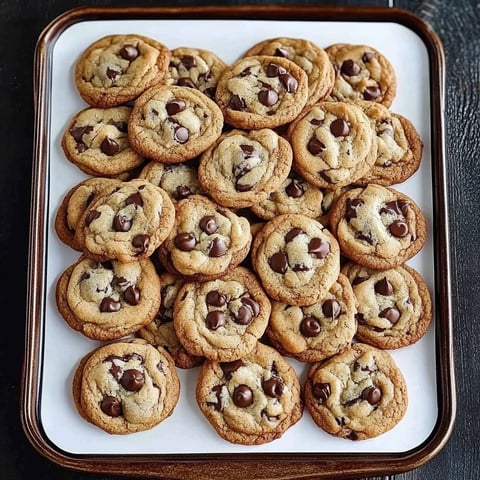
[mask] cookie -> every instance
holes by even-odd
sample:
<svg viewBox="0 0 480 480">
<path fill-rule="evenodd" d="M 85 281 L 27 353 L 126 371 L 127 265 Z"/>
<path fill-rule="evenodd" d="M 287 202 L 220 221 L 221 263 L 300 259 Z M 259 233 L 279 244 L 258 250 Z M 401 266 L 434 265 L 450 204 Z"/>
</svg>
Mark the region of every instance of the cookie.
<svg viewBox="0 0 480 480">
<path fill-rule="evenodd" d="M 325 48 L 328 55 L 336 70 L 336 80 L 329 98 L 334 101 L 367 100 L 380 103 L 387 107 L 391 106 L 396 94 L 397 84 L 395 70 L 388 58 L 378 50 L 368 45 L 341 43 L 336 43 Z"/>
<path fill-rule="evenodd" d="M 187 282 L 180 289 L 174 304 L 174 328 L 181 343 L 189 353 L 220 362 L 237 360 L 252 350 L 265 331 L 271 311 L 270 301 L 253 273 L 243 267 L 237 267 L 218 279 L 204 282 Z"/>
<path fill-rule="evenodd" d="M 300 214 L 285 214 L 268 221 L 262 229 L 254 238 L 251 251 L 252 263 L 258 275 L 267 294 L 273 299 L 292 305 L 300 306 L 311 305 L 317 302 L 326 295 L 337 279 L 340 271 L 340 252 L 336 238 L 322 224 L 315 220 Z"/>
<path fill-rule="evenodd" d="M 144 163 L 144 158 L 131 148 L 128 140 L 127 129 L 131 108 L 126 106 L 119 106 L 105 109 L 91 107 L 78 112 L 71 120 L 62 137 L 61 145 L 67 159 L 85 173 L 92 176 L 104 176 L 111 177 L 134 169 Z"/>
<path fill-rule="evenodd" d="M 356 299 L 349 280 L 341 273 L 337 280 L 325 297 L 318 302 L 310 306 L 293 306 L 280 302 L 272 302 L 272 312 L 266 333 L 271 343 L 281 353 L 303 362 L 314 363 L 330 357 L 342 351 L 350 345 L 356 332 Z"/>
<path fill-rule="evenodd" d="M 196 387 L 196 399 L 201 412 L 219 436 L 231 443 L 247 445 L 258 445 L 267 443 L 279 438 L 301 418 L 303 413 L 303 406 L 300 394 L 301 386 L 295 371 L 277 351 L 265 345 L 257 343 L 256 348 L 247 355 L 234 362 L 217 362 L 208 360 L 202 365 Z"/>
<path fill-rule="evenodd" d="M 180 47 L 172 50 L 168 70 L 168 74 L 165 83 L 169 85 L 176 85 L 186 87 L 195 88 L 214 100 L 215 97 L 216 87 L 220 77 L 227 65 L 219 56 L 212 51 L 198 48 L 188 47 Z"/>
<path fill-rule="evenodd" d="M 346 192 L 339 198 L 331 209 L 330 218 L 331 229 L 338 241 L 342 254 L 349 259 L 366 267 L 377 269 L 384 269 L 393 268 L 402 264 L 419 252 L 425 243 L 427 230 L 426 221 L 424 214 L 415 202 L 405 194 L 388 187 L 371 184 L 366 187 L 354 188 Z"/>
<path fill-rule="evenodd" d="M 81 256 L 76 262 L 65 269 L 56 283 L 55 298 L 58 311 L 70 327 L 89 338 L 103 341 L 116 339 L 131 334 L 154 319 L 160 305 L 159 291 L 160 283 L 154 265 L 149 259 L 125 264 L 115 261 L 101 263 Z"/>
<path fill-rule="evenodd" d="M 314 363 L 310 367 L 304 389 L 305 405 L 316 425 L 331 435 L 351 440 L 363 440 L 376 437 L 394 428 L 401 420 L 406 413 L 408 402 L 407 387 L 402 373 L 389 353 L 366 344 L 356 343 L 345 351 L 323 362 Z"/>
<path fill-rule="evenodd" d="M 183 279 L 169 273 L 162 273 L 159 275 L 160 281 L 160 307 L 153 321 L 141 328 L 136 333 L 137 336 L 146 340 L 150 343 L 161 347 L 168 351 L 172 357 L 177 367 L 184 369 L 192 368 L 203 362 L 203 357 L 189 354 L 178 340 L 173 323 L 173 313 L 174 303 L 179 290 L 184 283 Z"/>
<path fill-rule="evenodd" d="M 221 134 L 223 126 L 223 118 L 222 113 L 214 101 L 198 90 L 184 87 L 165 85 L 159 85 L 148 90 L 138 98 L 134 105 L 129 119 L 128 132 L 129 141 L 134 149 L 146 158 L 163 163 L 180 163 L 194 158 L 210 147 Z"/>
<path fill-rule="evenodd" d="M 286 214 L 301 214 L 313 218 L 319 217 L 323 212 L 322 206 L 323 198 L 323 194 L 322 190 L 308 182 L 292 170 L 284 181 L 275 191 L 271 192 L 265 200 L 256 202 L 250 207 L 254 214 L 262 219 L 269 220 L 279 215 Z"/>
<path fill-rule="evenodd" d="M 168 193 L 173 202 L 186 198 L 191 195 L 196 194 L 204 194 L 201 186 L 198 180 L 198 171 L 197 167 L 194 163 L 190 162 L 171 164 L 164 164 L 150 160 L 144 167 L 137 177 L 145 179 L 161 188 Z"/>
<path fill-rule="evenodd" d="M 101 177 L 92 177 L 84 180 L 73 186 L 64 196 L 58 208 L 55 216 L 54 227 L 57 235 L 60 240 L 68 246 L 77 251 L 83 251 L 76 239 L 75 234 L 76 227 L 79 219 L 94 198 L 108 188 L 119 183 L 119 180 Z"/>
<path fill-rule="evenodd" d="M 226 122 L 233 127 L 247 130 L 278 127 L 287 124 L 297 117 L 305 105 L 308 97 L 308 78 L 302 68 L 292 61 L 285 58 L 262 55 L 241 58 L 225 70 L 218 83 L 215 99 L 223 113 Z"/>
<path fill-rule="evenodd" d="M 359 341 L 384 349 L 398 349 L 415 343 L 425 334 L 432 320 L 432 306 L 429 288 L 421 275 L 414 269 L 405 264 L 392 269 L 384 270 L 374 270 L 366 268 L 352 262 L 349 262 L 342 266 L 342 271 L 348 278 L 352 284 L 355 295 L 358 301 L 358 310 L 356 314 L 358 325 L 356 337 Z"/>
<path fill-rule="evenodd" d="M 318 187 L 329 189 L 336 189 L 351 184 L 368 172 L 375 162 L 377 149 L 376 136 L 369 119 L 361 108 L 351 103 L 341 102 L 320 102 L 304 112 L 303 116 L 294 122 L 294 126 L 289 133 L 290 140 L 294 154 L 294 169 L 309 182 Z"/>
<path fill-rule="evenodd" d="M 246 208 L 266 199 L 270 193 L 275 191 L 286 178 L 291 168 L 292 162 L 292 150 L 289 142 L 270 129 L 263 129 L 246 131 L 235 129 L 222 134 L 219 138 L 200 158 L 198 172 L 198 179 L 204 190 L 211 198 L 221 205 L 232 208 Z"/>
<path fill-rule="evenodd" d="M 248 253 L 252 239 L 249 223 L 247 219 L 224 207 L 218 205 L 205 196 L 192 195 L 187 198 L 179 201 L 175 205 L 175 224 L 169 236 L 157 251 L 160 261 L 170 273 L 174 273 L 185 277 L 191 280 L 208 280 L 216 278 L 224 274 L 241 263 Z"/>
<path fill-rule="evenodd" d="M 330 93 L 333 88 L 335 80 L 335 71 L 331 62 L 325 50 L 311 40 L 300 38 L 280 37 L 263 40 L 252 47 L 242 56 L 267 55 L 286 58 L 293 61 L 304 70 L 308 78 L 308 96 L 306 105 L 312 105 L 326 98 Z"/>
<path fill-rule="evenodd" d="M 365 101 L 356 101 L 355 103 L 360 106 L 369 118 L 376 133 L 377 143 L 377 156 L 374 165 L 363 177 L 354 182 L 358 185 L 365 186 L 370 183 L 374 183 L 385 186 L 402 183 L 412 176 L 419 168 L 421 161 L 423 149 L 423 143 L 418 132 L 412 122 L 403 116 L 392 112 L 381 104 Z"/>
<path fill-rule="evenodd" d="M 158 425 L 172 414 L 177 404 L 180 390 L 180 383 L 172 360 L 168 353 L 145 342 L 138 341 L 132 342 L 120 341 L 101 346 L 84 356 L 76 367 L 72 387 L 72 392 L 75 406 L 81 417 L 110 434 L 123 435 L 148 430 Z"/>
<path fill-rule="evenodd" d="M 85 49 L 77 60 L 75 66 L 75 84 L 79 94 L 85 102 L 94 107 L 107 108 L 121 105 L 134 100 L 143 93 L 146 89 L 163 81 L 167 73 L 170 57 L 170 51 L 166 46 L 152 38 L 135 34 L 109 35 L 95 41 Z"/>
<path fill-rule="evenodd" d="M 175 208 L 167 193 L 162 189 L 143 179 L 134 179 L 112 187 L 94 199 L 77 222 L 76 238 L 85 255 L 99 262 L 114 259 L 124 262 L 137 261 L 151 256 L 168 235 L 174 224 Z"/>
</svg>

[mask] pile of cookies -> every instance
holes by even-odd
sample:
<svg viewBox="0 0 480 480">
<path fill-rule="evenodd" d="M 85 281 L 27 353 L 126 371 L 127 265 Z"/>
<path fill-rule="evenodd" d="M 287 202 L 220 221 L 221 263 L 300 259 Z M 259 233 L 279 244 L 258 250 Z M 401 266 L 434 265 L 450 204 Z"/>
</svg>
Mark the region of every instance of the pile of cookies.
<svg viewBox="0 0 480 480">
<path fill-rule="evenodd" d="M 77 366 L 72 390 L 79 415 L 109 433 L 124 434 L 152 428 L 174 412 L 181 386 L 175 369 L 200 368 L 195 392 L 198 408 L 221 438 L 233 443 L 252 445 L 273 441 L 301 419 L 305 408 L 315 423 L 329 434 L 353 440 L 369 439 L 390 430 L 402 419 L 407 407 L 407 388 L 402 374 L 387 350 L 412 345 L 424 335 L 432 319 L 430 291 L 419 273 L 405 263 L 424 246 L 427 225 L 422 211 L 411 198 L 391 187 L 415 174 L 422 157 L 422 142 L 411 121 L 389 110 L 396 93 L 395 71 L 386 57 L 369 45 L 335 44 L 324 49 L 306 39 L 273 37 L 253 46 L 229 66 L 213 52 L 187 46 L 173 50 L 153 39 L 137 34 L 110 35 L 91 44 L 75 63 L 75 87 L 88 106 L 72 117 L 61 140 L 65 157 L 89 177 L 67 191 L 55 217 L 55 229 L 61 241 L 79 253 L 78 261 L 64 269 L 55 287 L 58 312 L 75 331 L 104 344 L 84 356 Z M 306 363 L 308 374 L 304 386 L 287 358 Z"/>
</svg>

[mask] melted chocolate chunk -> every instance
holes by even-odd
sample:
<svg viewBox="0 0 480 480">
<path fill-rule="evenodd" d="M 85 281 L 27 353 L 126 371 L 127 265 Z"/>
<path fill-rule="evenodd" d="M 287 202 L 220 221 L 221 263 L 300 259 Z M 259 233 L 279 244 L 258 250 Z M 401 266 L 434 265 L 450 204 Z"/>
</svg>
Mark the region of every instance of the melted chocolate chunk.
<svg viewBox="0 0 480 480">
<path fill-rule="evenodd" d="M 215 217 L 209 215 L 207 216 L 202 217 L 199 223 L 200 229 L 204 232 L 210 235 L 216 232 L 218 228 L 217 224 L 215 220 Z"/>
<path fill-rule="evenodd" d="M 408 235 L 409 231 L 408 225 L 405 221 L 397 219 L 392 222 L 389 226 L 389 230 L 392 235 L 398 238 L 402 238 Z"/>
<path fill-rule="evenodd" d="M 132 246 L 140 249 L 140 253 L 147 251 L 150 241 L 150 236 L 146 234 L 139 234 L 134 237 L 132 241 Z"/>
<path fill-rule="evenodd" d="M 87 214 L 85 222 L 88 227 L 91 223 L 93 221 L 101 216 L 101 214 L 100 212 L 96 210 L 92 210 Z"/>
<path fill-rule="evenodd" d="M 365 388 L 362 392 L 361 395 L 361 399 L 364 400 L 368 401 L 371 405 L 376 405 L 381 400 L 382 394 L 381 390 L 377 387 L 373 385 L 369 385 L 371 386 Z"/>
<path fill-rule="evenodd" d="M 346 207 L 345 218 L 348 222 L 349 221 L 353 218 L 357 218 L 357 208 L 365 203 L 362 199 L 356 198 L 353 199 L 347 198 L 346 203 Z"/>
<path fill-rule="evenodd" d="M 267 88 L 263 88 L 259 91 L 258 95 L 258 99 L 262 105 L 267 106 L 271 106 L 277 103 L 278 99 L 278 94 L 274 90 Z"/>
<path fill-rule="evenodd" d="M 330 252 L 330 244 L 321 240 L 320 238 L 315 237 L 310 240 L 308 247 L 308 253 L 319 259 L 325 259 Z"/>
<path fill-rule="evenodd" d="M 207 405 L 210 406 L 214 407 L 216 411 L 220 412 L 222 411 L 221 392 L 222 394 L 223 385 L 217 385 L 212 388 L 212 390 L 215 394 L 216 398 L 216 402 L 208 402 Z"/>
<path fill-rule="evenodd" d="M 194 57 L 190 55 L 183 55 L 180 60 L 181 62 L 187 70 L 189 70 L 197 65 L 196 61 Z"/>
<path fill-rule="evenodd" d="M 174 140 L 180 144 L 183 144 L 187 142 L 189 138 L 189 133 L 188 129 L 180 125 L 176 125 L 174 129 L 174 133 L 173 136 Z"/>
<path fill-rule="evenodd" d="M 117 312 L 119 311 L 121 307 L 121 302 L 117 301 L 110 297 L 105 297 L 100 304 L 100 311 L 103 313 L 112 313 Z"/>
<path fill-rule="evenodd" d="M 362 57 L 362 61 L 365 63 L 369 63 L 375 56 L 375 53 L 370 51 L 366 51 Z"/>
<path fill-rule="evenodd" d="M 375 86 L 369 86 L 365 88 L 363 92 L 363 96 L 365 100 L 370 101 L 374 100 L 380 96 L 381 94 L 379 87 Z"/>
<path fill-rule="evenodd" d="M 170 115 L 174 115 L 186 109 L 186 104 L 183 100 L 175 98 L 167 103 L 166 106 L 166 110 L 169 116 Z"/>
<path fill-rule="evenodd" d="M 220 366 L 224 374 L 226 379 L 229 380 L 231 379 L 234 372 L 239 368 L 246 365 L 245 364 L 242 359 L 240 359 L 235 361 L 227 362 L 222 362 L 221 361 Z"/>
<path fill-rule="evenodd" d="M 300 331 L 303 336 L 308 337 L 314 337 L 318 335 L 321 331 L 321 327 L 320 323 L 317 318 L 311 315 L 305 315 L 302 320 L 300 324 Z"/>
<path fill-rule="evenodd" d="M 241 408 L 246 408 L 252 405 L 254 399 L 252 390 L 246 385 L 243 384 L 236 387 L 232 395 L 232 398 L 235 405 Z"/>
<path fill-rule="evenodd" d="M 145 379 L 143 373 L 136 369 L 127 369 L 124 373 L 120 381 L 120 383 L 125 390 L 133 392 L 136 392 L 140 390 L 144 384 Z"/>
<path fill-rule="evenodd" d="M 120 213 L 117 213 L 114 217 L 113 223 L 113 227 L 115 231 L 120 232 L 127 232 L 131 229 L 132 225 L 132 219 L 131 219 L 124 215 Z"/>
<path fill-rule="evenodd" d="M 189 187 L 185 185 L 180 185 L 176 187 L 176 199 L 179 200 L 186 198 L 192 194 L 193 193 Z"/>
<path fill-rule="evenodd" d="M 241 111 L 242 111 L 246 109 L 246 105 L 245 100 L 241 97 L 237 95 L 233 95 L 230 99 L 228 105 L 232 110 Z"/>
<path fill-rule="evenodd" d="M 188 88 L 196 88 L 196 86 L 192 80 L 190 78 L 186 77 L 180 77 L 177 81 L 177 85 L 180 86 Z"/>
<path fill-rule="evenodd" d="M 134 306 L 139 304 L 141 296 L 141 293 L 139 288 L 134 286 L 130 286 L 124 291 L 123 296 L 123 300 L 130 305 Z"/>
<path fill-rule="evenodd" d="M 396 214 L 406 216 L 408 210 L 409 202 L 408 200 L 399 199 L 394 201 L 386 202 L 384 206 L 380 209 L 380 213 L 392 214 Z"/>
<path fill-rule="evenodd" d="M 109 416 L 114 418 L 122 415 L 122 405 L 120 400 L 115 397 L 110 395 L 106 395 L 102 400 L 100 404 L 100 408 L 102 412 Z"/>
<path fill-rule="evenodd" d="M 276 252 L 269 258 L 268 262 L 271 269 L 277 273 L 283 274 L 287 271 L 288 267 L 288 260 L 286 254 L 282 252 Z"/>
<path fill-rule="evenodd" d="M 334 299 L 327 299 L 322 305 L 322 311 L 326 318 L 334 319 L 340 315 L 341 311 L 341 307 L 338 301 Z"/>
<path fill-rule="evenodd" d="M 336 118 L 330 125 L 330 129 L 331 133 L 336 137 L 345 136 L 349 135 L 350 129 L 348 122 L 345 119 L 341 118 Z"/>
<path fill-rule="evenodd" d="M 374 286 L 375 293 L 385 296 L 389 296 L 393 294 L 393 287 L 386 277 L 384 277 L 384 278 L 376 282 Z"/>
<path fill-rule="evenodd" d="M 273 376 L 268 379 L 262 382 L 262 388 L 266 395 L 272 398 L 280 398 L 283 393 L 284 389 L 284 381 L 279 377 Z"/>
<path fill-rule="evenodd" d="M 120 57 L 131 62 L 136 59 L 139 55 L 139 51 L 135 46 L 128 44 L 122 47 L 119 53 Z"/>
<path fill-rule="evenodd" d="M 326 147 L 324 143 L 319 140 L 315 137 L 312 137 L 309 141 L 307 145 L 307 149 L 313 156 L 318 155 L 326 149 Z"/>
<path fill-rule="evenodd" d="M 217 258 L 222 256 L 226 254 L 227 252 L 227 247 L 223 239 L 216 237 L 211 243 L 209 248 L 208 255 L 213 258 Z"/>
<path fill-rule="evenodd" d="M 225 325 L 226 321 L 225 319 L 225 315 L 222 311 L 216 310 L 215 310 L 208 313 L 205 320 L 206 325 L 209 330 L 216 330 L 221 327 Z"/>
<path fill-rule="evenodd" d="M 327 400 L 331 393 L 331 389 L 330 384 L 326 383 L 314 383 L 312 386 L 312 392 L 313 396 L 317 399 L 319 404 L 323 404 Z"/>
<path fill-rule="evenodd" d="M 213 306 L 220 307 L 224 306 L 227 302 L 227 296 L 217 290 L 213 290 L 209 292 L 208 292 L 206 296 L 206 303 Z"/>
<path fill-rule="evenodd" d="M 138 192 L 136 192 L 132 194 L 125 200 L 126 205 L 128 205 L 132 204 L 140 207 L 143 206 L 143 199 L 140 193 Z"/>
<path fill-rule="evenodd" d="M 349 59 L 343 62 L 340 69 L 341 73 L 348 76 L 354 76 L 359 74 L 361 69 L 360 70 L 360 66 L 353 60 Z"/>
<path fill-rule="evenodd" d="M 299 235 L 304 233 L 302 229 L 295 227 L 288 232 L 287 233 L 284 238 L 287 243 L 292 241 L 293 239 Z"/>
<path fill-rule="evenodd" d="M 176 248 L 182 251 L 188 252 L 194 249 L 196 245 L 196 239 L 193 233 L 178 233 L 174 239 L 174 244 Z"/>
<path fill-rule="evenodd" d="M 280 81 L 287 93 L 294 93 L 297 91 L 298 87 L 298 82 L 295 77 L 293 77 L 290 73 L 286 72 L 287 73 L 282 73 L 279 75 Z"/>
<path fill-rule="evenodd" d="M 380 312 L 379 315 L 380 318 L 386 318 L 390 323 L 394 324 L 399 320 L 400 316 L 400 312 L 397 308 L 393 307 L 387 307 Z"/>
<path fill-rule="evenodd" d="M 299 198 L 304 195 L 304 188 L 302 184 L 299 180 L 293 179 L 292 179 L 290 184 L 285 188 L 286 195 L 292 198 Z"/>
<path fill-rule="evenodd" d="M 289 53 L 287 48 L 285 47 L 278 47 L 275 49 L 274 56 L 286 58 L 289 58 Z"/>
</svg>

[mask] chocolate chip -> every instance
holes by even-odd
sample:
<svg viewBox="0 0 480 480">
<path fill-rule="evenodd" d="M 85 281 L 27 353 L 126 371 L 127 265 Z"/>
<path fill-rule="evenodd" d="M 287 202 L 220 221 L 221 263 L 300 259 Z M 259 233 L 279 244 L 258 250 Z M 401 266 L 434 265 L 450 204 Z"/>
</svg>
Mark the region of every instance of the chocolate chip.
<svg viewBox="0 0 480 480">
<path fill-rule="evenodd" d="M 243 384 L 236 387 L 232 395 L 233 401 L 235 405 L 241 408 L 246 408 L 253 404 L 253 393 L 251 389 L 246 385 Z"/>
<path fill-rule="evenodd" d="M 287 233 L 284 238 L 285 238 L 285 242 L 290 242 L 296 237 L 299 235 L 304 233 L 302 229 L 295 227 L 290 230 Z"/>
<path fill-rule="evenodd" d="M 252 310 L 254 316 L 256 316 L 259 314 L 260 308 L 259 304 L 252 298 L 248 297 L 243 297 L 240 302 Z"/>
<path fill-rule="evenodd" d="M 196 239 L 193 233 L 180 233 L 175 236 L 174 240 L 174 244 L 176 248 L 182 251 L 188 252 L 194 249 L 196 245 Z"/>
<path fill-rule="evenodd" d="M 284 274 L 287 270 L 288 266 L 288 262 L 286 254 L 282 252 L 276 252 L 269 258 L 268 262 L 271 269 L 277 273 Z"/>
<path fill-rule="evenodd" d="M 349 124 L 348 123 L 345 119 L 341 118 L 337 118 L 331 123 L 330 128 L 331 133 L 336 137 L 345 136 L 349 134 L 350 130 Z"/>
<path fill-rule="evenodd" d="M 166 105 L 166 109 L 167 113 L 171 116 L 183 111 L 186 107 L 186 104 L 184 100 L 178 99 L 175 98 L 167 103 Z"/>
<path fill-rule="evenodd" d="M 223 239 L 216 237 L 211 243 L 209 247 L 208 255 L 211 257 L 215 258 L 220 257 L 226 254 L 227 250 L 227 247 Z"/>
<path fill-rule="evenodd" d="M 295 77 L 294 77 L 289 73 L 281 73 L 279 77 L 280 81 L 287 92 L 288 93 L 294 93 L 297 91 L 298 87 L 298 82 Z"/>
<path fill-rule="evenodd" d="M 132 241 L 132 246 L 136 248 L 138 248 L 143 252 L 147 251 L 150 241 L 150 236 L 146 234 L 139 234 L 134 237 Z"/>
<path fill-rule="evenodd" d="M 222 362 L 221 361 L 220 366 L 227 380 L 231 379 L 234 372 L 239 368 L 246 365 L 245 364 L 242 359 L 239 359 L 234 361 L 228 362 Z"/>
<path fill-rule="evenodd" d="M 138 305 L 140 301 L 141 295 L 140 291 L 137 287 L 133 286 L 129 286 L 123 293 L 123 297 L 126 303 L 133 306 Z"/>
<path fill-rule="evenodd" d="M 100 305 L 100 311 L 103 313 L 112 313 L 117 312 L 119 311 L 121 307 L 121 302 L 117 301 L 110 297 L 104 297 Z"/>
<path fill-rule="evenodd" d="M 77 143 L 83 144 L 83 135 L 89 133 L 93 130 L 92 126 L 86 125 L 88 126 L 80 126 L 72 127 L 69 131 L 69 132 Z"/>
<path fill-rule="evenodd" d="M 200 229 L 204 232 L 208 234 L 212 234 L 216 232 L 218 228 L 216 221 L 214 216 L 207 215 L 209 216 L 203 216 L 199 223 Z"/>
<path fill-rule="evenodd" d="M 391 324 L 395 324 L 399 319 L 401 314 L 400 313 L 398 309 L 394 307 L 387 307 L 379 313 L 379 317 L 382 318 L 386 318 Z"/>
<path fill-rule="evenodd" d="M 313 396 L 317 399 L 319 404 L 323 404 L 327 400 L 331 393 L 331 388 L 329 383 L 314 383 L 312 386 L 312 392 Z"/>
<path fill-rule="evenodd" d="M 175 141 L 181 144 L 183 144 L 187 142 L 189 138 L 189 133 L 188 129 L 180 125 L 177 125 L 176 127 L 175 125 L 173 137 Z"/>
<path fill-rule="evenodd" d="M 125 200 L 126 205 L 135 204 L 133 205 L 139 206 L 143 206 L 143 200 L 142 195 L 138 192 L 136 192 L 132 194 Z"/>
<path fill-rule="evenodd" d="M 350 199 L 352 198 L 347 198 L 346 203 L 346 207 L 345 218 L 348 222 L 349 221 L 353 218 L 357 218 L 357 211 L 358 207 L 364 204 L 363 200 L 358 198 Z"/>
<path fill-rule="evenodd" d="M 233 95 L 230 99 L 228 105 L 232 110 L 241 111 L 242 111 L 246 109 L 246 105 L 245 100 L 241 97 L 237 95 Z"/>
<path fill-rule="evenodd" d="M 185 55 L 180 58 L 181 62 L 185 67 L 188 71 L 189 70 L 197 65 L 196 61 L 194 57 L 190 55 Z"/>
<path fill-rule="evenodd" d="M 196 86 L 194 83 L 190 78 L 186 77 L 180 77 L 177 81 L 177 85 L 182 87 L 191 88 L 196 88 Z"/>
<path fill-rule="evenodd" d="M 270 63 L 267 65 L 266 72 L 267 76 L 271 78 L 276 77 L 278 76 L 280 72 L 280 66 L 274 63 Z"/>
<path fill-rule="evenodd" d="M 100 150 L 105 154 L 108 156 L 112 156 L 119 152 L 120 151 L 120 147 L 118 143 L 113 139 L 112 139 L 107 136 L 106 136 L 102 142 L 100 146 Z"/>
<path fill-rule="evenodd" d="M 274 56 L 286 58 L 289 58 L 289 52 L 287 48 L 283 47 L 278 47 L 275 49 Z"/>
<path fill-rule="evenodd" d="M 122 406 L 120 400 L 115 397 L 110 395 L 106 395 L 102 400 L 100 404 L 100 408 L 102 412 L 109 416 L 114 418 L 122 415 Z"/>
<path fill-rule="evenodd" d="M 144 384 L 145 379 L 143 373 L 136 369 L 127 369 L 124 373 L 120 381 L 120 383 L 125 390 L 133 392 L 136 392 L 140 390 Z"/>
<path fill-rule="evenodd" d="M 408 210 L 409 202 L 408 200 L 399 199 L 394 201 L 386 202 L 384 206 L 380 209 L 380 213 L 393 214 L 397 214 L 405 216 Z"/>
<path fill-rule="evenodd" d="M 386 277 L 384 277 L 384 278 L 376 282 L 374 286 L 374 289 L 376 293 L 384 296 L 388 296 L 392 295 L 393 291 L 393 287 Z"/>
<path fill-rule="evenodd" d="M 87 214 L 85 222 L 88 227 L 91 223 L 93 221 L 101 216 L 101 214 L 100 212 L 96 210 L 92 210 Z"/>
<path fill-rule="evenodd" d="M 112 285 L 117 287 L 121 287 L 121 288 L 126 286 L 130 283 L 129 282 L 126 278 L 120 276 L 114 275 L 114 276 L 111 283 L 112 283 Z"/>
<path fill-rule="evenodd" d="M 131 62 L 137 58 L 139 54 L 139 51 L 135 46 L 128 44 L 122 47 L 119 53 L 119 54 L 122 58 Z"/>
<path fill-rule="evenodd" d="M 397 219 L 392 222 L 388 227 L 391 234 L 396 237 L 401 238 L 405 237 L 409 232 L 409 229 L 407 223 L 402 220 Z"/>
<path fill-rule="evenodd" d="M 324 121 L 323 119 L 312 118 L 309 122 L 311 124 L 316 126 L 320 126 L 323 125 Z"/>
<path fill-rule="evenodd" d="M 312 137 L 309 141 L 307 145 L 307 150 L 313 155 L 317 155 L 324 151 L 326 148 L 325 144 L 319 140 L 315 137 Z"/>
<path fill-rule="evenodd" d="M 266 395 L 272 398 L 280 398 L 283 393 L 284 389 L 284 384 L 283 380 L 279 377 L 272 376 L 267 380 L 262 381 L 262 388 Z"/>
<path fill-rule="evenodd" d="M 317 258 L 322 259 L 326 257 L 330 252 L 330 246 L 328 242 L 323 242 L 319 237 L 315 237 L 310 240 L 308 247 L 308 252 Z"/>
<path fill-rule="evenodd" d="M 223 312 L 219 310 L 216 310 L 209 312 L 206 317 L 205 322 L 206 325 L 209 330 L 216 330 L 221 327 L 225 325 L 226 321 L 225 320 L 225 316 Z"/>
<path fill-rule="evenodd" d="M 206 303 L 213 306 L 220 307 L 224 306 L 227 302 L 227 296 L 217 290 L 213 290 L 209 292 L 208 292 L 206 296 Z"/>
<path fill-rule="evenodd" d="M 362 61 L 365 63 L 369 63 L 375 56 L 375 53 L 370 51 L 366 51 L 362 57 Z"/>
<path fill-rule="evenodd" d="M 241 305 L 237 311 L 238 312 L 232 312 L 232 315 L 235 322 L 236 323 L 240 325 L 247 325 L 251 323 L 253 319 L 253 313 L 251 309 L 247 306 L 243 305 L 242 306 Z"/>
<path fill-rule="evenodd" d="M 298 198 L 304 195 L 304 188 L 302 184 L 297 180 L 296 179 L 292 179 L 290 184 L 285 188 L 286 195 L 292 198 Z"/>
<path fill-rule="evenodd" d="M 114 217 L 113 223 L 113 227 L 115 231 L 120 232 L 128 232 L 131 228 L 132 224 L 132 220 L 123 214 L 119 213 L 117 213 Z"/>
<path fill-rule="evenodd" d="M 362 400 L 366 400 L 372 405 L 377 405 L 380 400 L 382 396 L 382 394 L 381 390 L 377 387 L 373 385 L 369 385 L 371 386 L 365 388 L 362 392 L 361 394 L 361 398 Z"/>
<path fill-rule="evenodd" d="M 189 196 L 193 193 L 189 187 L 185 185 L 180 185 L 176 187 L 176 199 L 180 200 L 181 199 L 187 198 Z"/>
<path fill-rule="evenodd" d="M 274 90 L 267 88 L 263 88 L 259 91 L 258 96 L 258 98 L 261 104 L 265 106 L 271 106 L 278 102 L 278 94 Z"/>
<path fill-rule="evenodd" d="M 121 72 L 119 72 L 113 69 L 107 67 L 106 74 L 109 79 L 113 81 L 115 80 L 117 76 L 121 75 Z"/>
<path fill-rule="evenodd" d="M 341 312 L 341 308 L 339 302 L 335 299 L 327 299 L 322 305 L 322 311 L 323 313 L 327 318 L 334 319 L 339 316 Z"/>
<path fill-rule="evenodd" d="M 363 96 L 365 100 L 373 100 L 380 96 L 382 94 L 381 93 L 380 89 L 376 86 L 369 86 L 365 88 L 363 92 Z"/>
<path fill-rule="evenodd" d="M 303 336 L 308 337 L 314 337 L 318 335 L 321 331 L 321 327 L 320 323 L 317 318 L 311 315 L 305 315 L 302 320 L 300 324 L 300 331 Z"/>
<path fill-rule="evenodd" d="M 375 244 L 374 243 L 374 240 L 372 236 L 371 232 L 358 232 L 355 234 L 355 238 L 362 240 L 366 242 L 371 245 Z"/>
<path fill-rule="evenodd" d="M 357 276 L 352 280 L 352 286 L 354 286 L 364 282 L 364 281 L 368 280 L 369 277 Z"/>
<path fill-rule="evenodd" d="M 349 76 L 354 76 L 359 74 L 361 69 L 359 65 L 354 61 L 350 59 L 348 59 L 343 62 L 340 70 L 342 74 Z"/>
</svg>

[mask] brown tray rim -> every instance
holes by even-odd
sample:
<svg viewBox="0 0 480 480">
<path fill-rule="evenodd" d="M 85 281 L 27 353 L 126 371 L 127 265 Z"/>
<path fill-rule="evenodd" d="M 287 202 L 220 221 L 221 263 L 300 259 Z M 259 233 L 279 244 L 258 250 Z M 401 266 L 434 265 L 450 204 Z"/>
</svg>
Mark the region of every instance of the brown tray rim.
<svg viewBox="0 0 480 480">
<path fill-rule="evenodd" d="M 354 476 L 375 476 L 400 473 L 419 467 L 434 458 L 446 446 L 454 427 L 456 410 L 451 303 L 450 258 L 444 134 L 444 101 L 445 67 L 443 47 L 439 38 L 429 25 L 411 12 L 396 8 L 360 7 L 287 6 L 273 5 L 177 7 L 81 7 L 66 11 L 51 22 L 40 34 L 35 50 L 34 73 L 35 126 L 34 133 L 34 159 L 32 175 L 26 334 L 22 381 L 21 421 L 26 435 L 32 445 L 40 454 L 63 467 L 73 470 L 108 474 L 144 476 L 160 478 L 201 480 L 223 476 L 228 480 L 242 474 L 261 479 L 290 479 L 327 478 L 334 474 L 338 478 L 350 478 Z M 239 19 L 317 21 L 392 22 L 403 25 L 415 32 L 426 45 L 430 62 L 430 79 L 432 138 L 432 171 L 435 235 L 434 243 L 435 259 L 437 382 L 439 414 L 435 427 L 428 439 L 418 446 L 406 452 L 392 453 L 237 454 L 233 454 L 75 455 L 63 451 L 51 443 L 43 432 L 38 411 L 41 383 L 39 361 L 42 355 L 43 331 L 39 313 L 42 307 L 43 256 L 46 240 L 46 219 L 44 213 L 47 187 L 48 157 L 48 143 L 46 129 L 49 124 L 49 107 L 42 102 L 49 91 L 50 79 L 50 62 L 54 43 L 64 30 L 75 23 L 99 19 L 107 20 L 128 19 Z"/>
</svg>

